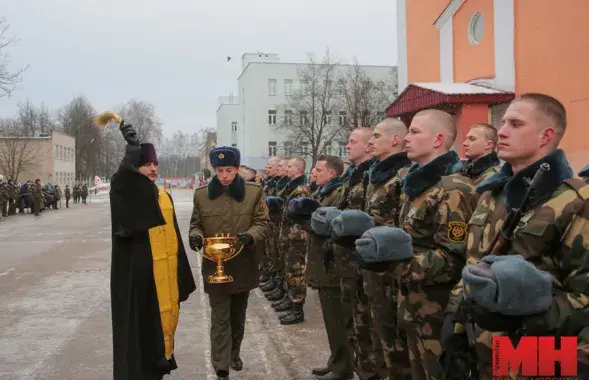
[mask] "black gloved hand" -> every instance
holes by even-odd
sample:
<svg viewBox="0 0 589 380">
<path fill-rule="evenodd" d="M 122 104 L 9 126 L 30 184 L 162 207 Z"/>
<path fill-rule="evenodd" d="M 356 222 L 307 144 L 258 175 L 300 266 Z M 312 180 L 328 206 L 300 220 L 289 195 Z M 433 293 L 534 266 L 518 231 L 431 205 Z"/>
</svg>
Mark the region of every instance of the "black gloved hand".
<svg viewBox="0 0 589 380">
<path fill-rule="evenodd" d="M 250 233 L 246 232 L 241 232 L 236 235 L 237 238 L 240 242 L 242 244 L 247 247 L 247 246 L 251 246 L 254 242 L 253 238 Z"/>
<path fill-rule="evenodd" d="M 129 145 L 139 146 L 140 144 L 139 140 L 137 137 L 137 133 L 133 128 L 131 124 L 124 124 L 124 120 L 123 122 L 122 120 L 119 128 L 122 133 L 125 140 Z"/>
<path fill-rule="evenodd" d="M 445 349 L 449 340 L 454 334 L 455 318 L 455 314 L 453 313 L 448 313 L 445 317 L 441 331 L 441 339 L 440 339 L 442 347 L 443 348 Z"/>
<path fill-rule="evenodd" d="M 189 235 L 189 244 L 191 249 L 195 251 L 202 249 L 203 245 L 203 240 L 202 236 L 198 235 Z"/>
<path fill-rule="evenodd" d="M 466 309 L 473 322 L 481 328 L 491 332 L 514 332 L 521 328 L 523 324 L 524 318 L 519 316 L 508 316 L 492 312 L 476 303 L 474 300 L 464 300 Z"/>
</svg>

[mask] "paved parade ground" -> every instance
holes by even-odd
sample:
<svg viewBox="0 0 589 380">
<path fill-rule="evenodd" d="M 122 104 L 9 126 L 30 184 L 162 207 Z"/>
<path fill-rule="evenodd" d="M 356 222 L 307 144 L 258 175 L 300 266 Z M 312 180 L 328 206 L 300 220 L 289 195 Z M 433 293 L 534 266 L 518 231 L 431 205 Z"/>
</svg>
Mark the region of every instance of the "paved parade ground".
<svg viewBox="0 0 589 380">
<path fill-rule="evenodd" d="M 12 216 L 0 221 L 0 380 L 105 380 L 112 379 L 112 352 L 109 279 L 111 244 L 109 204 L 105 196 L 95 196 L 88 205 L 72 204 L 70 209 L 46 210 L 37 218 L 29 214 Z M 230 378 L 247 380 L 314 379 L 310 372 L 312 367 L 324 365 L 328 357 L 327 341 L 316 291 L 310 289 L 305 310 L 307 320 L 301 324 L 282 327 L 278 322 L 278 317 L 260 290 L 256 289 L 250 296 L 245 338 L 242 346 L 243 372 L 230 372 Z M 176 340 L 176 357 L 179 369 L 165 379 L 199 380 L 216 379 L 210 366 L 209 337 L 209 307 L 207 298 L 203 291 L 197 254 L 189 249 L 187 239 L 188 225 L 192 209 L 191 192 L 177 190 L 174 194 L 177 215 L 198 288 L 182 306 Z"/>
</svg>

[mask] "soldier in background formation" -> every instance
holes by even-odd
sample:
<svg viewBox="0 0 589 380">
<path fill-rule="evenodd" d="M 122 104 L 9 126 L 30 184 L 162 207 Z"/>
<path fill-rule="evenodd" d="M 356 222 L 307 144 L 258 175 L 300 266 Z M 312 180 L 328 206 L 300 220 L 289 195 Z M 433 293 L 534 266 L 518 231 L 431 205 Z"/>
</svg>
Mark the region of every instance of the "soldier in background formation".
<svg viewBox="0 0 589 380">
<path fill-rule="evenodd" d="M 455 119 L 441 110 L 425 110 L 415 115 L 408 129 L 398 120 L 386 119 L 374 128 L 358 128 L 351 133 L 347 150 L 351 166 L 340 175 L 338 166 L 330 157 L 321 157 L 311 171 L 308 185 L 300 178 L 298 196 L 293 196 L 292 176 L 287 169 L 291 159 L 272 157 L 268 163 L 268 175 L 263 184 L 270 215 L 274 215 L 274 234 L 266 242 L 267 261 L 271 263 L 259 283 L 277 311 L 290 310 L 293 300 L 303 300 L 302 283 L 318 290 L 331 353 L 325 367 L 311 371 L 321 380 L 349 379 L 353 371 L 362 379 L 492 379 L 492 335 L 507 335 L 515 339 L 524 335 L 577 336 L 579 344 L 579 379 L 589 372 L 589 263 L 586 258 L 589 238 L 589 165 L 575 177 L 559 144 L 566 129 L 566 111 L 559 101 L 545 94 L 524 94 L 512 101 L 498 130 L 487 124 L 474 124 L 463 143 L 467 160 L 462 162 L 451 148 L 457 135 Z M 283 287 L 282 273 L 292 273 L 292 258 L 299 258 L 306 238 L 304 278 Z M 474 336 L 468 336 L 469 324 L 474 322 Z"/>
</svg>

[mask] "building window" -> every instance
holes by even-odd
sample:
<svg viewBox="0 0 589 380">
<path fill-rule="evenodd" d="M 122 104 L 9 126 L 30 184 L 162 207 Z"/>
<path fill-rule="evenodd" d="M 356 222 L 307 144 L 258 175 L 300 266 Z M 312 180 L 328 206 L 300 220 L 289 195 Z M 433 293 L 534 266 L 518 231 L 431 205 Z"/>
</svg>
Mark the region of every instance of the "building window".
<svg viewBox="0 0 589 380">
<path fill-rule="evenodd" d="M 304 156 L 308 155 L 309 153 L 309 144 L 306 142 L 302 142 L 300 146 L 301 146 L 301 155 Z"/>
<path fill-rule="evenodd" d="M 469 39 L 470 43 L 474 45 L 478 44 L 481 40 L 483 36 L 484 32 L 484 20 L 483 16 L 480 12 L 476 12 L 472 17 L 470 21 L 469 28 Z"/>
<path fill-rule="evenodd" d="M 276 95 L 277 91 L 277 83 L 276 79 L 269 79 L 268 82 L 268 87 L 269 95 L 274 96 Z"/>
<path fill-rule="evenodd" d="M 233 132 L 237 132 L 237 123 L 238 122 L 234 121 L 232 122 L 231 123 L 231 131 Z"/>
<path fill-rule="evenodd" d="M 324 154 L 327 155 L 332 155 L 332 144 L 330 143 L 326 143 L 324 147 Z"/>
<path fill-rule="evenodd" d="M 269 151 L 268 150 L 269 156 L 276 156 L 277 154 L 277 143 L 275 142 L 271 141 L 267 143 L 269 144 L 268 145 Z"/>
<path fill-rule="evenodd" d="M 292 120 L 293 113 L 292 110 L 285 110 L 285 120 L 284 118 L 285 125 L 290 126 L 292 126 L 293 122 L 293 118 Z"/>
<path fill-rule="evenodd" d="M 268 113 L 268 121 L 269 125 L 276 125 L 276 110 L 269 110 Z"/>
<path fill-rule="evenodd" d="M 300 114 L 300 125 L 304 125 L 302 126 L 308 125 L 309 121 L 308 119 L 308 115 L 307 111 L 301 111 Z"/>
<path fill-rule="evenodd" d="M 339 143 L 338 152 L 338 156 L 341 157 L 346 157 L 347 154 L 346 149 L 346 143 L 342 142 Z"/>
<path fill-rule="evenodd" d="M 284 94 L 287 96 L 292 95 L 292 88 L 293 84 L 292 79 L 285 79 L 284 82 Z"/>
<path fill-rule="evenodd" d="M 332 121 L 331 117 L 331 113 L 330 112 L 326 112 L 324 115 L 323 120 L 324 118 L 324 125 L 330 126 Z"/>
<path fill-rule="evenodd" d="M 345 90 L 345 83 L 343 80 L 339 80 L 337 86 L 337 95 L 340 96 L 344 96 Z"/>
<path fill-rule="evenodd" d="M 339 115 L 339 126 L 345 126 L 346 124 L 346 112 L 344 111 L 340 111 L 338 117 Z"/>
<path fill-rule="evenodd" d="M 308 80 L 300 80 L 299 82 L 300 86 L 300 90 L 303 91 L 305 91 L 308 87 Z"/>
<path fill-rule="evenodd" d="M 284 154 L 287 156 L 291 156 L 294 154 L 293 150 L 293 146 L 292 142 L 288 141 L 284 142 Z"/>
</svg>

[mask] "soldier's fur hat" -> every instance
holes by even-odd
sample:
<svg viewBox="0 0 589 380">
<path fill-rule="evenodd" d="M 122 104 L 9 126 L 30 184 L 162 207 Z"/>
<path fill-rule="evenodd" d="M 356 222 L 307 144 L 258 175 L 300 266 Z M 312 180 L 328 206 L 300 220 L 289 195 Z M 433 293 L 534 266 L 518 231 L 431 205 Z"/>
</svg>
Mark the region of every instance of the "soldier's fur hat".
<svg viewBox="0 0 589 380">
<path fill-rule="evenodd" d="M 325 237 L 330 237 L 332 232 L 331 225 L 333 219 L 343 212 L 335 207 L 320 207 L 312 213 L 311 222 L 311 228 L 317 235 Z"/>
<path fill-rule="evenodd" d="M 338 217 L 333 220 L 332 225 L 333 231 L 337 237 L 342 237 L 355 236 L 360 237 L 365 232 L 374 226 L 374 219 L 369 215 L 359 210 L 344 210 Z"/>
<path fill-rule="evenodd" d="M 267 196 L 266 198 L 265 196 L 265 201 L 268 207 L 271 214 L 276 214 L 281 212 L 283 208 L 284 204 L 284 202 L 282 198 L 275 196 Z"/>
<path fill-rule="evenodd" d="M 227 166 L 238 167 L 240 166 L 240 152 L 237 148 L 231 147 L 222 146 L 214 149 L 210 152 L 210 162 L 213 167 Z"/>
<path fill-rule="evenodd" d="M 509 316 L 527 316 L 545 312 L 550 308 L 552 301 L 552 285 L 550 275 L 538 269 L 521 255 L 513 255 L 499 256 L 487 255 L 477 265 L 467 265 L 462 272 L 464 287 L 464 297 L 475 302 L 484 308 L 492 312 Z"/>
<path fill-rule="evenodd" d="M 361 268 L 380 272 L 385 271 L 393 263 L 409 259 L 413 257 L 412 237 L 400 228 L 384 226 L 378 226 L 370 229 L 363 234 L 360 239 L 356 240 L 356 260 Z"/>
<path fill-rule="evenodd" d="M 314 211 L 318 209 L 322 205 L 318 201 L 312 198 L 301 197 L 293 199 L 289 202 L 289 213 L 294 215 L 305 216 L 311 216 Z"/>
<path fill-rule="evenodd" d="M 141 151 L 139 163 L 139 167 L 149 163 L 158 163 L 158 160 L 156 152 L 155 147 L 153 144 L 149 143 L 144 143 L 140 144 Z"/>
</svg>

